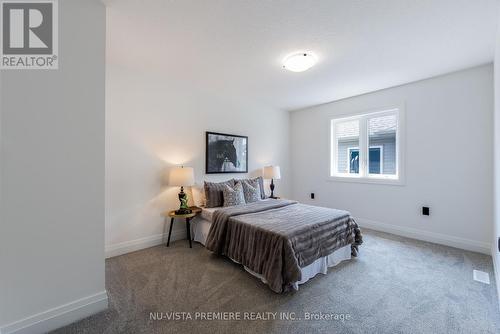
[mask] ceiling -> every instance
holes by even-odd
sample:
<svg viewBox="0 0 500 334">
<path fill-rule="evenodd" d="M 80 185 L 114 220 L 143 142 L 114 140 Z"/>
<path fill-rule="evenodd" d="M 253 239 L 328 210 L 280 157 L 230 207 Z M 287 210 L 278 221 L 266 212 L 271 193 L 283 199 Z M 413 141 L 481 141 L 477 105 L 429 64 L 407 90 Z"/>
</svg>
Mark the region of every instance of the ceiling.
<svg viewBox="0 0 500 334">
<path fill-rule="evenodd" d="M 105 0 L 108 7 L 108 30 L 107 63 L 158 75 L 169 81 L 196 91 L 265 104 L 273 108 L 293 110 L 386 88 L 490 62 L 494 56 L 498 14 L 496 0 L 278 0 L 271 1 L 198 0 Z M 282 68 L 282 60 L 287 54 L 301 50 L 312 50 L 320 60 L 312 69 L 301 73 L 288 72 Z"/>
</svg>

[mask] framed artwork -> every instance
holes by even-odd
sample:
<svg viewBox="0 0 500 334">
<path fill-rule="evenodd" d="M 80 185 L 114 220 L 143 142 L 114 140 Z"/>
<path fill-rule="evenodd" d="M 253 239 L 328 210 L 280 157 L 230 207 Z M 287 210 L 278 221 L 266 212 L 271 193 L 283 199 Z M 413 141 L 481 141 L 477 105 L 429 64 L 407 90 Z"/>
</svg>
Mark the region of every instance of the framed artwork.
<svg viewBox="0 0 500 334">
<path fill-rule="evenodd" d="M 248 137 L 244 136 L 235 135 L 210 132 L 206 132 L 206 173 L 209 174 L 232 173 L 248 173 Z"/>
</svg>

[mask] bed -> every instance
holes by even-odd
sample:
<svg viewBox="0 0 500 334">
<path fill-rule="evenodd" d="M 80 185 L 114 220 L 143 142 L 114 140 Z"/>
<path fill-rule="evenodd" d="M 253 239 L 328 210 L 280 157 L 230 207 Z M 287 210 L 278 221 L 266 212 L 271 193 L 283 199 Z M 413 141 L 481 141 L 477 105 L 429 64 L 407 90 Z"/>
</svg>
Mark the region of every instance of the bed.
<svg viewBox="0 0 500 334">
<path fill-rule="evenodd" d="M 216 254 L 226 256 L 235 262 L 243 265 L 246 271 L 262 280 L 275 292 L 280 293 L 298 289 L 299 285 L 304 283 L 319 273 L 326 274 L 329 268 L 358 255 L 358 247 L 363 242 L 360 231 L 350 212 L 301 204 L 295 201 L 267 199 L 258 202 L 222 208 L 203 208 L 201 214 L 192 221 L 192 235 L 194 239 Z"/>
</svg>

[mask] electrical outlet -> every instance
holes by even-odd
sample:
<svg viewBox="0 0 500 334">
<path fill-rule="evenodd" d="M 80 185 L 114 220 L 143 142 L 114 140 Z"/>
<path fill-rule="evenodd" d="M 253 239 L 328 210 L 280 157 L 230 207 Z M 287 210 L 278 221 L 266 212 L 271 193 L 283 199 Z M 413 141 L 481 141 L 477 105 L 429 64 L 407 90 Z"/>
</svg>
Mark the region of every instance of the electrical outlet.
<svg viewBox="0 0 500 334">
<path fill-rule="evenodd" d="M 486 284 L 490 284 L 490 281 L 489 274 L 485 272 L 477 270 L 473 270 L 473 279 L 476 281 Z"/>
<path fill-rule="evenodd" d="M 315 193 L 311 193 L 310 196 L 311 199 L 315 199 Z"/>
<path fill-rule="evenodd" d="M 426 216 L 430 216 L 430 208 L 428 207 L 424 207 L 426 206 L 422 207 L 422 215 Z"/>
</svg>

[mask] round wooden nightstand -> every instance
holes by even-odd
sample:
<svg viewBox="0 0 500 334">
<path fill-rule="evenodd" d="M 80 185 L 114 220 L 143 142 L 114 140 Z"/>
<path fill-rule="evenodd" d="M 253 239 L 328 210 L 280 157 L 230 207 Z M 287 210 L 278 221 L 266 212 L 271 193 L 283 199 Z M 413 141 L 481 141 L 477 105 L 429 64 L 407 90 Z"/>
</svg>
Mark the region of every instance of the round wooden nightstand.
<svg viewBox="0 0 500 334">
<path fill-rule="evenodd" d="M 165 218 L 165 220 L 169 218 L 170 218 L 170 224 L 168 237 L 166 246 L 169 247 L 169 244 L 171 236 L 172 229 L 175 217 L 176 218 L 185 219 L 186 223 L 187 234 L 187 238 L 189 241 L 190 248 L 192 248 L 192 244 L 190 228 L 190 220 L 194 217 L 201 212 L 201 208 L 193 206 L 193 207 L 188 208 L 192 210 L 192 212 L 188 214 L 176 214 L 175 211 L 177 210 L 173 210 L 166 212 L 162 213 L 162 216 L 166 217 Z"/>
</svg>

